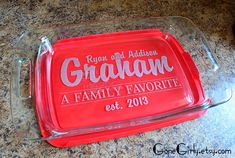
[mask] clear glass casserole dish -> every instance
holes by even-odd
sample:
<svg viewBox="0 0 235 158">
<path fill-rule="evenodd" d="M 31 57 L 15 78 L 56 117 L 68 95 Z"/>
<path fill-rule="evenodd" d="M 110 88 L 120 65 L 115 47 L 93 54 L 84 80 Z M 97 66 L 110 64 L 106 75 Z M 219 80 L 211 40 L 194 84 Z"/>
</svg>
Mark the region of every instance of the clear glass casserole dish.
<svg viewBox="0 0 235 158">
<path fill-rule="evenodd" d="M 197 118 L 205 113 L 207 109 L 228 101 L 231 97 L 232 93 L 225 76 L 214 54 L 202 33 L 189 19 L 182 17 L 153 17 L 137 19 L 107 21 L 57 26 L 50 26 L 28 31 L 20 37 L 15 47 L 15 53 L 13 57 L 11 85 L 11 102 L 13 123 L 20 138 L 38 140 L 46 140 L 54 146 L 62 147 L 94 142 L 128 135 L 155 129 Z"/>
</svg>

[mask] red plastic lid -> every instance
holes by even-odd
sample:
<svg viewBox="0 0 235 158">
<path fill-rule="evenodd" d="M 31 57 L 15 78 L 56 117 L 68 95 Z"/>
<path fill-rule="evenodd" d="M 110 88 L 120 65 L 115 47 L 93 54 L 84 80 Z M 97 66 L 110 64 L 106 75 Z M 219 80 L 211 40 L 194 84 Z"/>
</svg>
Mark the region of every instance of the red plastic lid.
<svg viewBox="0 0 235 158">
<path fill-rule="evenodd" d="M 133 31 L 103 34 L 58 40 L 53 46 L 54 54 L 43 59 L 51 62 L 49 67 L 41 66 L 40 71 L 49 71 L 49 76 L 43 76 L 42 85 L 41 89 L 46 89 L 52 94 L 45 98 L 48 100 L 39 100 L 43 103 L 48 102 L 43 108 L 49 110 L 51 121 L 56 129 L 66 130 L 73 129 L 82 128 L 115 122 L 126 121 L 147 116 L 162 114 L 175 110 L 195 106 L 203 103 L 205 99 L 199 76 L 198 70 L 190 56 L 181 46 L 177 40 L 172 35 L 156 30 L 139 30 Z M 137 133 L 162 127 L 189 120 L 200 116 L 204 112 L 196 112 L 191 114 L 183 115 L 165 119 L 159 122 L 127 128 L 92 133 L 76 136 L 51 140 L 48 142 L 56 146 L 61 147 L 93 142 Z M 38 118 L 43 136 L 48 135 L 47 131 L 43 124 L 43 121 Z M 38 102 L 37 95 L 39 87 L 35 83 L 36 102 Z M 38 70 L 36 65 L 36 72 Z"/>
</svg>

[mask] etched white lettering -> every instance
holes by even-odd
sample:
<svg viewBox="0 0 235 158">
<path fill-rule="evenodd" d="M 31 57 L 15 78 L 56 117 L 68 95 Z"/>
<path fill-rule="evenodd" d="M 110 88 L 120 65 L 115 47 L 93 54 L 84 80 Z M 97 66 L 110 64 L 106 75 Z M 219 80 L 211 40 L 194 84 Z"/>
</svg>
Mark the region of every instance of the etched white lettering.
<svg viewBox="0 0 235 158">
<path fill-rule="evenodd" d="M 69 63 L 72 62 L 73 62 L 75 67 L 79 67 L 80 65 L 80 63 L 78 59 L 76 58 L 67 58 L 69 59 L 65 59 L 62 65 L 61 72 L 61 79 L 64 84 L 69 87 L 73 87 L 79 84 L 82 79 L 82 71 L 80 70 L 72 71 L 70 72 L 71 76 L 76 76 L 76 78 L 74 82 L 70 82 L 68 79 L 68 71 L 67 73 Z"/>
<path fill-rule="evenodd" d="M 125 76 L 129 76 L 129 77 L 133 76 L 142 77 L 143 75 L 147 75 L 152 74 L 156 76 L 159 74 L 157 73 L 164 74 L 166 70 L 168 72 L 170 72 L 174 70 L 173 66 L 169 66 L 166 56 L 163 56 L 159 59 L 149 59 L 146 61 L 137 59 L 133 61 L 133 68 L 131 68 L 130 62 L 126 60 L 122 62 L 120 58 L 115 60 L 115 65 L 113 64 L 103 63 L 99 69 L 100 70 L 97 70 L 97 66 L 92 65 L 84 64 L 83 69 L 75 70 L 74 70 L 70 72 L 71 76 L 76 76 L 76 78 L 74 82 L 69 81 L 68 72 L 68 66 L 70 62 L 73 62 L 74 66 L 79 69 L 80 65 L 79 59 L 75 58 L 71 58 L 65 59 L 65 60 L 62 65 L 61 72 L 61 76 L 62 82 L 66 85 L 70 87 L 72 87 L 76 86 L 81 82 L 83 74 L 84 74 L 84 79 L 89 80 L 94 83 L 96 83 L 100 81 L 107 82 L 111 79 L 117 79 L 115 78 L 125 79 Z M 116 74 L 115 70 L 117 70 Z"/>
<path fill-rule="evenodd" d="M 68 99 L 66 95 L 63 95 L 61 104 L 68 104 L 69 103 Z"/>
</svg>

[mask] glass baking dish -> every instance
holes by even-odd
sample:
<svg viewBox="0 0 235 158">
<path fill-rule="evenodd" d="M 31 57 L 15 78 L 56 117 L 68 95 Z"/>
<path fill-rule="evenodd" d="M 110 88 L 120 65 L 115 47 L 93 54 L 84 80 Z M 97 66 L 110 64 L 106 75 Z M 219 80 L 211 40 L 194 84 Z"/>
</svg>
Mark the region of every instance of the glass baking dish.
<svg viewBox="0 0 235 158">
<path fill-rule="evenodd" d="M 135 19 L 127 19 L 55 26 L 45 26 L 39 29 L 27 31 L 19 38 L 14 48 L 16 52 L 13 56 L 11 86 L 11 101 L 12 117 L 18 138 L 25 140 L 46 140 L 51 144 L 58 147 L 70 146 L 111 139 L 151 130 L 194 119 L 204 114 L 207 109 L 223 103 L 229 100 L 232 94 L 231 89 L 225 75 L 214 54 L 201 31 L 188 18 L 172 16 L 174 17 L 155 17 Z"/>
</svg>

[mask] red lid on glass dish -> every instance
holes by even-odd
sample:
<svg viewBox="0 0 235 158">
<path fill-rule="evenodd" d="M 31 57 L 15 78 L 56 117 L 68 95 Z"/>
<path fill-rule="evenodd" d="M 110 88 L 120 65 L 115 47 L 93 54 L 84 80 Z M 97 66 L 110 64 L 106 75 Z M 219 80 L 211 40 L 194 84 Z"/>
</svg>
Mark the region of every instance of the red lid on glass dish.
<svg viewBox="0 0 235 158">
<path fill-rule="evenodd" d="M 205 113 L 206 109 L 228 101 L 231 96 L 231 89 L 228 85 L 224 75 L 203 35 L 188 19 L 181 17 L 164 17 L 160 18 L 150 18 L 131 20 L 106 22 L 57 27 L 38 30 L 26 34 L 20 39 L 18 52 L 13 67 L 11 87 L 11 101 L 13 121 L 16 127 L 18 136 L 29 139 L 46 140 L 51 144 L 58 147 L 63 147 L 89 143 L 111 139 L 156 129 L 194 119 Z M 37 120 L 32 116 L 34 107 L 30 106 L 33 97 L 35 103 Z M 38 132 L 36 126 L 38 120 L 41 136 L 36 136 Z M 30 80 L 25 83 L 24 77 Z M 25 96 L 23 92 L 29 92 Z M 25 86 L 28 90 L 24 91 Z"/>
<path fill-rule="evenodd" d="M 87 143 L 120 137 L 162 127 L 189 120 L 199 116 L 204 112 L 199 112 L 167 119 L 157 123 L 152 122 L 144 117 L 152 117 L 174 111 L 200 105 L 206 102 L 204 94 L 197 69 L 189 54 L 185 52 L 179 43 L 172 35 L 153 29 L 151 30 L 141 30 L 102 34 L 73 38 L 59 40 L 53 44 L 51 52 L 48 49 L 40 58 L 40 64 L 35 67 L 36 76 L 39 69 L 41 75 L 35 77 L 35 96 L 37 110 L 41 109 L 48 116 L 44 116 L 50 122 L 57 133 L 77 130 L 79 136 L 75 136 L 56 139 L 48 142 L 55 146 L 67 146 Z M 44 121 L 39 118 L 39 122 L 43 136 L 46 137 L 50 135 L 45 127 Z M 141 119 L 139 123 L 135 123 L 134 119 Z M 122 126 L 122 130 L 115 126 Z M 110 130 L 104 131 L 105 127 Z M 48 39 L 44 39 L 45 44 Z M 114 125 L 118 123 L 121 125 Z"/>
</svg>

